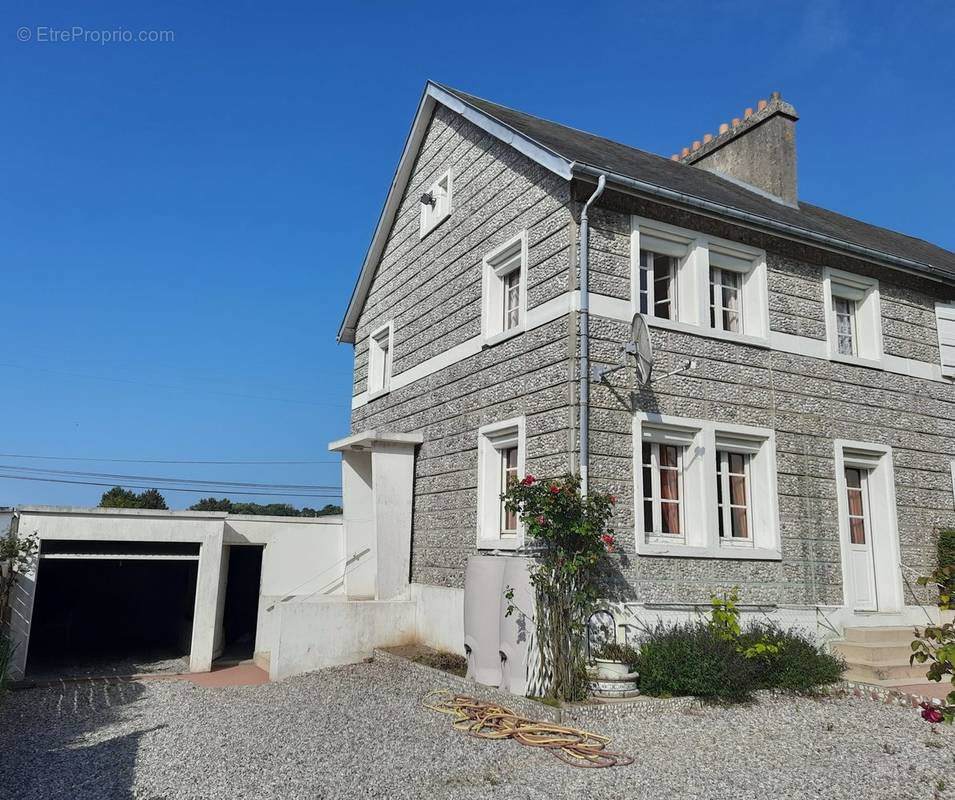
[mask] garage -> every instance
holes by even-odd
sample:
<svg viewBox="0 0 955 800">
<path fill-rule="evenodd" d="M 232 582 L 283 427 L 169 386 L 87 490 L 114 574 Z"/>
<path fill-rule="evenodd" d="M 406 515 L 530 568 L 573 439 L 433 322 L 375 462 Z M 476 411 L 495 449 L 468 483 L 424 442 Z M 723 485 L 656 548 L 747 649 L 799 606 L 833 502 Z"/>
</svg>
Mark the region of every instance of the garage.
<svg viewBox="0 0 955 800">
<path fill-rule="evenodd" d="M 27 666 L 28 677 L 46 677 L 51 675 L 153 671 L 164 669 L 181 671 L 187 668 L 193 630 L 200 545 L 192 542 L 78 541 L 49 539 L 42 542 L 36 582 Z"/>
</svg>

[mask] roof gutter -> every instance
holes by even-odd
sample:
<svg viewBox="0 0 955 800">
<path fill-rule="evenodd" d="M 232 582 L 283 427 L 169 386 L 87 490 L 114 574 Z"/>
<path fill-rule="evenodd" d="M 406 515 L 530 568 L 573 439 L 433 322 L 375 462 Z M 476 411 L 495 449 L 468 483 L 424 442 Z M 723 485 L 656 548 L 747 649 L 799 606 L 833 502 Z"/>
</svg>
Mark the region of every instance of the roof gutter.
<svg viewBox="0 0 955 800">
<path fill-rule="evenodd" d="M 804 241 L 809 240 L 833 250 L 852 253 L 897 269 L 948 284 L 955 283 L 952 278 L 946 275 L 933 265 L 896 256 L 793 225 L 775 220 L 654 184 L 597 168 L 576 161 L 573 166 L 574 173 L 596 179 L 605 175 L 607 180 L 638 192 L 667 200 L 680 205 L 696 208 L 717 216 L 736 220 L 748 225 Z"/>
</svg>

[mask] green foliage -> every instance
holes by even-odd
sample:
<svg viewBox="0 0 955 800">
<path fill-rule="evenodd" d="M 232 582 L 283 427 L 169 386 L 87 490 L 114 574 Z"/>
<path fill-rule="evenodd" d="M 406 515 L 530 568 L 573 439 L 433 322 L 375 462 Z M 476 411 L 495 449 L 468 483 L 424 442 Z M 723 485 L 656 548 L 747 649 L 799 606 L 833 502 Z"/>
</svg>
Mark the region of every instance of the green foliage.
<svg viewBox="0 0 955 800">
<path fill-rule="evenodd" d="M 615 642 L 605 642 L 592 652 L 592 658 L 622 663 L 627 665 L 632 668 L 636 662 L 638 657 L 637 651 L 632 646 Z"/>
<path fill-rule="evenodd" d="M 745 658 L 737 649 L 736 643 L 723 638 L 712 626 L 704 622 L 668 624 L 659 621 L 654 627 L 646 629 L 641 637 L 637 658 L 633 666 L 640 673 L 640 689 L 644 694 L 658 696 L 674 696 L 691 695 L 726 702 L 742 702 L 751 699 L 752 692 L 758 688 L 756 663 Z"/>
<path fill-rule="evenodd" d="M 841 658 L 820 648 L 808 635 L 796 629 L 784 630 L 773 624 L 757 622 L 746 627 L 737 641 L 737 650 L 756 667 L 756 683 L 760 688 L 781 690 L 803 693 L 840 681 L 847 665 Z"/>
<path fill-rule="evenodd" d="M 721 596 L 711 595 L 710 601 L 711 607 L 710 625 L 713 631 L 718 637 L 727 641 L 735 641 L 740 634 L 741 630 L 739 620 L 740 613 L 737 605 L 739 600 L 738 593 L 738 587 L 734 586 L 729 593 L 725 593 Z"/>
<path fill-rule="evenodd" d="M 531 581 L 535 591 L 537 644 L 540 664 L 539 678 L 550 696 L 567 701 L 583 699 L 588 691 L 584 642 L 586 631 L 585 621 L 591 612 L 597 599 L 597 575 L 599 562 L 614 546 L 614 536 L 608 525 L 613 512 L 614 497 L 595 491 L 583 497 L 577 476 L 568 473 L 563 478 L 539 481 L 530 474 L 520 481 L 513 480 L 502 497 L 506 508 L 519 516 L 534 550 L 535 562 L 531 570 Z"/>
<path fill-rule="evenodd" d="M 938 709 L 945 723 L 952 724 L 955 719 L 955 624 L 947 623 L 939 626 L 929 626 L 916 633 L 917 637 L 911 644 L 912 653 L 910 657 L 910 663 L 929 664 L 926 675 L 929 680 L 940 682 L 944 680 L 950 681 L 952 688 L 945 701 L 945 705 Z M 923 717 L 928 718 L 923 712 Z"/>
<path fill-rule="evenodd" d="M 9 668 L 15 648 L 7 636 L 0 633 L 0 698 L 2 698 L 7 686 Z"/>
<path fill-rule="evenodd" d="M 955 567 L 955 529 L 940 529 L 937 547 L 938 563 L 938 567 Z"/>
<path fill-rule="evenodd" d="M 11 591 L 19 576 L 31 566 L 39 551 L 39 539 L 35 532 L 25 536 L 21 536 L 11 531 L 4 535 L 0 535 L 0 629 L 7 621 L 7 612 Z"/>
<path fill-rule="evenodd" d="M 139 494 L 129 490 L 116 486 L 101 495 L 99 507 L 108 508 L 134 508 L 143 509 L 166 510 L 168 507 L 164 498 L 157 489 L 148 489 Z"/>
<path fill-rule="evenodd" d="M 200 500 L 188 508 L 194 511 L 218 511 L 234 514 L 284 516 L 289 517 L 304 517 L 308 518 L 335 515 L 339 515 L 343 512 L 341 506 L 331 504 L 327 504 L 321 509 L 306 507 L 298 509 L 288 504 L 262 504 L 247 502 L 235 502 L 227 498 L 208 497 Z"/>
</svg>

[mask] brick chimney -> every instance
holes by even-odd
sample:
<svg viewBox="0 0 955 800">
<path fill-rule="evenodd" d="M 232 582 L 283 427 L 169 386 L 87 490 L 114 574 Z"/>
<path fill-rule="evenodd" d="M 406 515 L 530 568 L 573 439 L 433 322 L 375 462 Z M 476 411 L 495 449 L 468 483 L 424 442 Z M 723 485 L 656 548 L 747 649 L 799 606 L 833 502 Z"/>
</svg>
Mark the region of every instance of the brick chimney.
<svg viewBox="0 0 955 800">
<path fill-rule="evenodd" d="M 793 207 L 798 205 L 796 160 L 795 125 L 798 117 L 793 106 L 782 100 L 779 92 L 774 92 L 769 101 L 759 100 L 755 113 L 752 108 L 745 109 L 742 118 L 734 118 L 731 123 L 721 123 L 717 136 L 707 133 L 701 141 L 694 141 L 691 147 L 685 147 L 680 154 L 674 154 L 670 159 L 701 168 L 751 187 Z"/>
</svg>

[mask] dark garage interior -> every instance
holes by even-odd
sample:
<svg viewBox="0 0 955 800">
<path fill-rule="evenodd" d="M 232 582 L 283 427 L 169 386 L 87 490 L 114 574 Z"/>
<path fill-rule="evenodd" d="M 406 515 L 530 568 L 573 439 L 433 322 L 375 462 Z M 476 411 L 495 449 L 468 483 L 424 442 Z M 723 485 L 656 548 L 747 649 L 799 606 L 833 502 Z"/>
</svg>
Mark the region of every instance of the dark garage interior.
<svg viewBox="0 0 955 800">
<path fill-rule="evenodd" d="M 252 658 L 254 650 L 260 588 L 263 547 L 252 545 L 232 545 L 230 549 L 223 622 L 223 650 L 221 661 L 246 660 Z"/>
<path fill-rule="evenodd" d="M 40 560 L 31 626 L 27 670 L 28 676 L 42 673 L 85 672 L 89 665 L 111 662 L 147 663 L 186 656 L 190 653 L 198 561 L 182 554 L 153 553 L 153 557 L 108 557 L 87 552 L 85 557 L 45 557 Z M 96 550 L 95 543 L 88 543 L 84 550 Z"/>
</svg>

